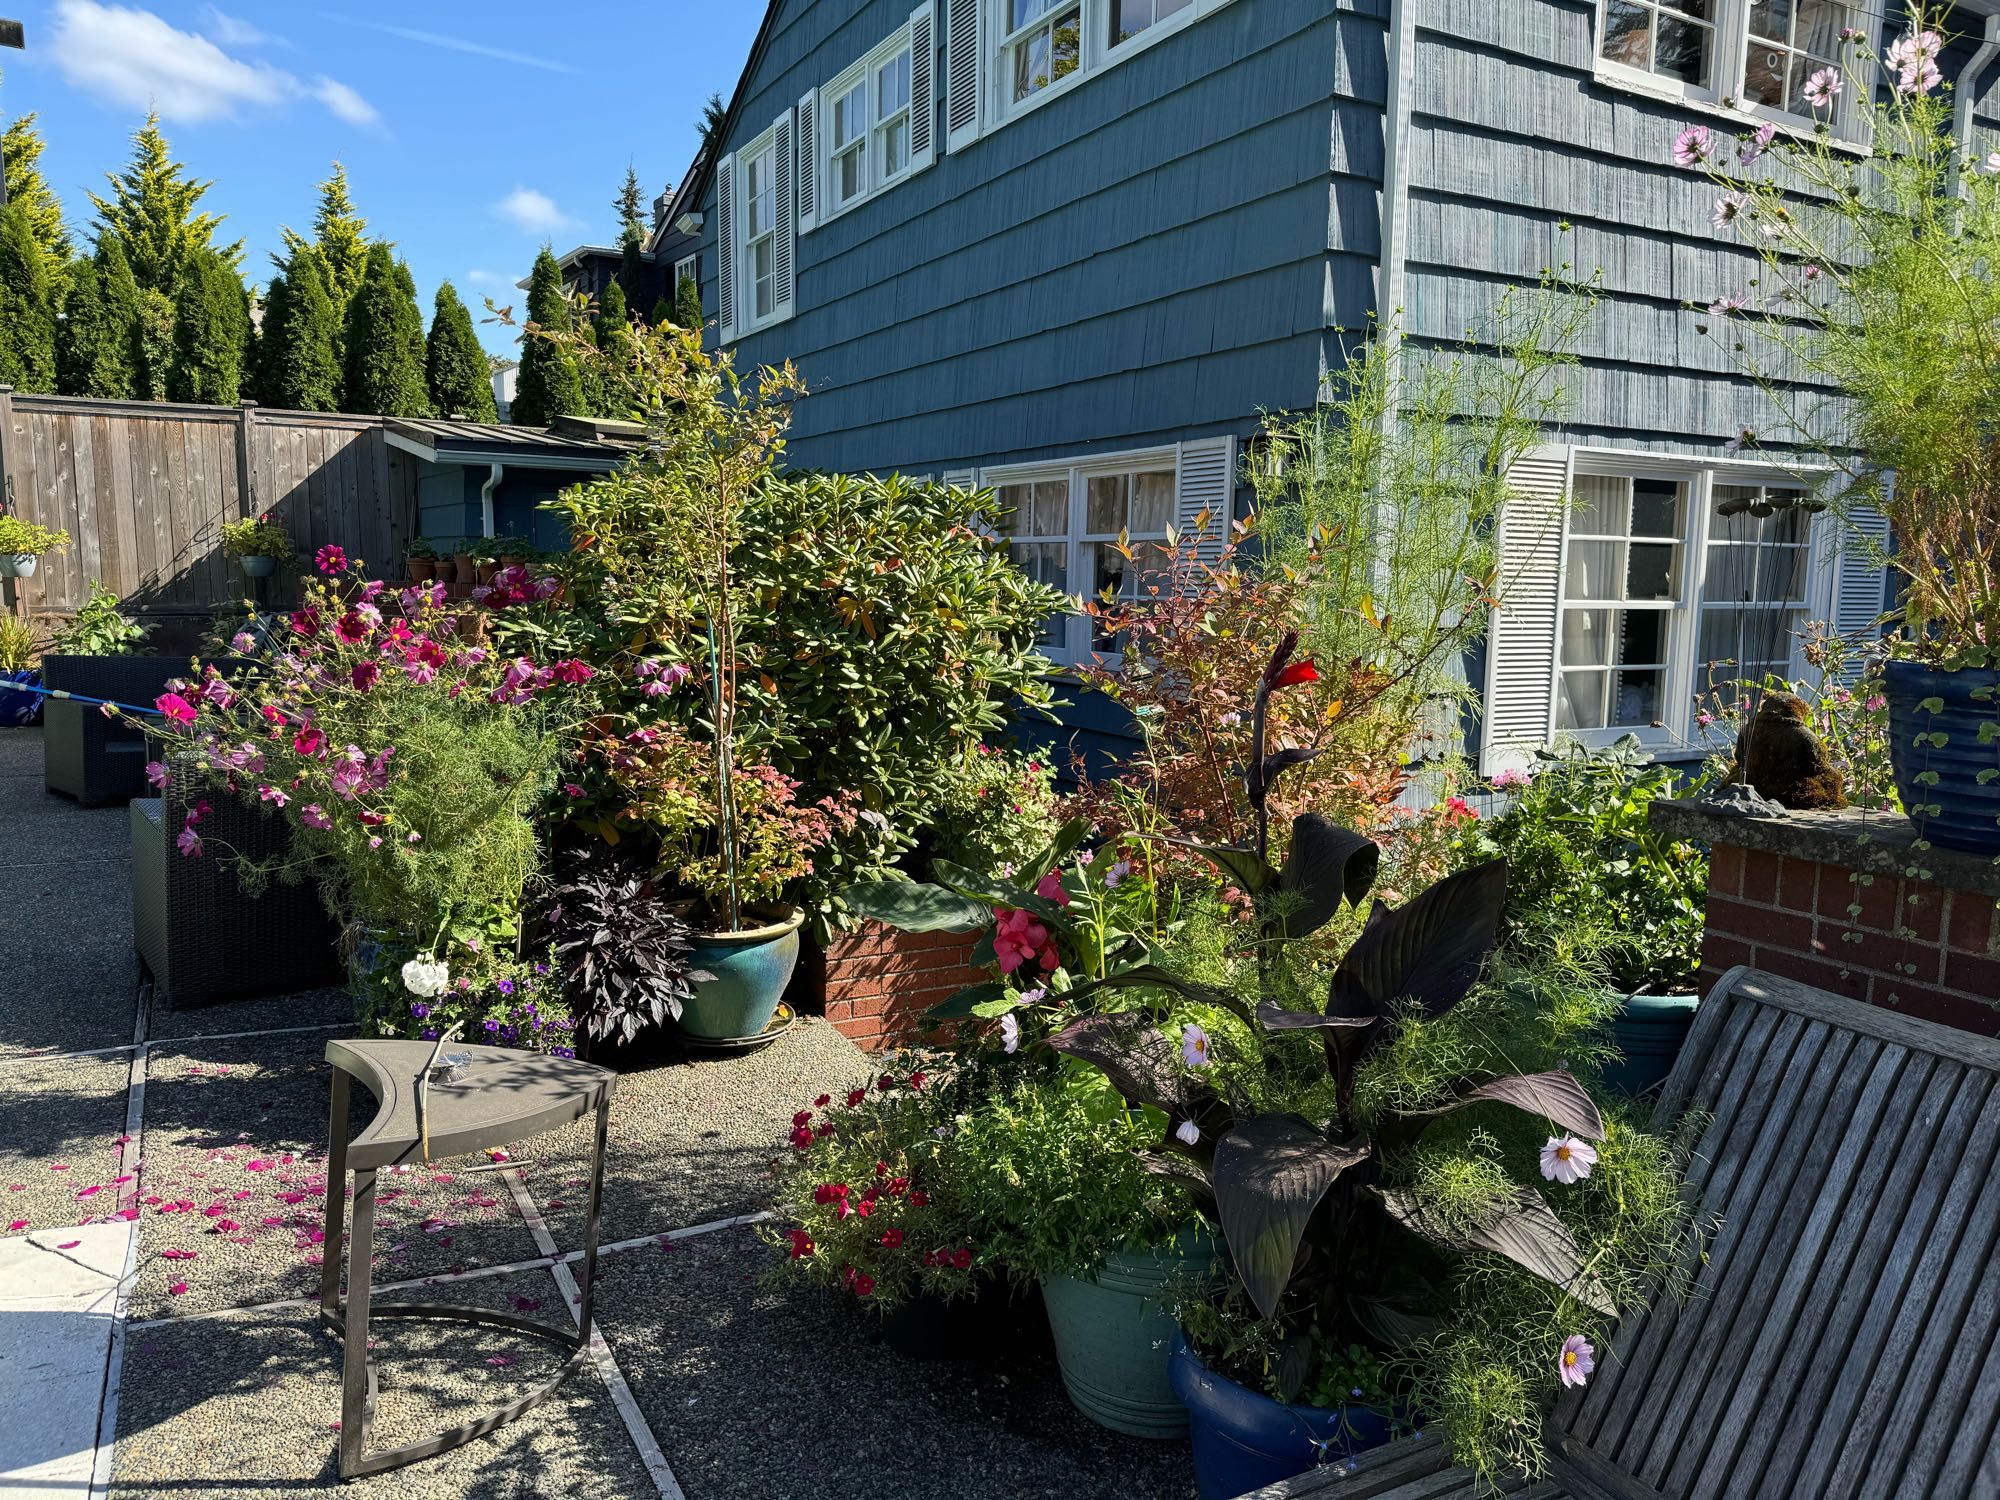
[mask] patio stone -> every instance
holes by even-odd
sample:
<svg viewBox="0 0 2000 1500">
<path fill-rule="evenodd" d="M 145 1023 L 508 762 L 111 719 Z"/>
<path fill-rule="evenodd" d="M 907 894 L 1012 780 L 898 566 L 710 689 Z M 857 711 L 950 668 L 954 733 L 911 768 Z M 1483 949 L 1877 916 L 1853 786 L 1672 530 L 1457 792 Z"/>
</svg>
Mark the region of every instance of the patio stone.
<svg viewBox="0 0 2000 1500">
<path fill-rule="evenodd" d="M 795 1112 L 819 1093 L 847 1089 L 871 1074 L 871 1061 L 822 1019 L 804 1018 L 770 1047 L 742 1057 L 679 1063 L 621 1075 L 614 1098 L 608 1141 L 601 1240 L 608 1243 L 726 1218 L 761 1207 L 771 1160 L 787 1151 L 785 1139 Z M 592 1124 L 585 1120 L 515 1153 L 530 1164 L 530 1186 L 558 1247 L 582 1248 Z"/>
<path fill-rule="evenodd" d="M 0 1237 L 80 1224 L 113 1213 L 118 1193 L 119 1137 L 124 1131 L 129 1063 L 123 1054 L 111 1057 L 0 1063 Z M 9 1226 L 26 1220 L 21 1231 Z M 99 1191 L 78 1197 L 93 1186 Z"/>
<path fill-rule="evenodd" d="M 1189 1500 L 1194 1486 L 1186 1444 L 1121 1437 L 1089 1422 L 1069 1405 L 1051 1355 L 1042 1348 L 1017 1346 L 979 1364 L 909 1361 L 881 1345 L 867 1310 L 791 1279 L 771 1278 L 775 1253 L 745 1229 L 733 1229 L 678 1242 L 674 1248 L 625 1252 L 603 1262 L 600 1298 L 606 1331 L 621 1367 L 689 1500 L 849 1494 L 894 1495 L 901 1500 L 1019 1500 Z"/>
<path fill-rule="evenodd" d="M 358 1033 L 352 996 L 343 988 L 330 987 L 293 994 L 175 1010 L 155 1008 L 149 1020 L 149 1036 L 156 1041 L 204 1037 L 322 1025 L 354 1029 Z M 340 1034 L 330 1028 L 326 1035 Z"/>
<path fill-rule="evenodd" d="M 43 732 L 40 724 L 30 728 L 0 728 L 0 776 L 25 775 L 32 774 L 39 779 L 43 768 Z"/>
<path fill-rule="evenodd" d="M 344 1484 L 336 1476 L 341 1350 L 303 1309 L 241 1314 L 135 1330 L 128 1336 L 119 1409 L 118 1444 L 110 1494 L 120 1498 L 204 1494 L 431 1497 L 658 1496 L 593 1366 L 578 1371 L 546 1402 L 495 1433 L 437 1458 Z M 414 1441 L 498 1406 L 546 1378 L 561 1360 L 559 1346 L 501 1330 L 386 1320 L 370 1327 L 383 1384 L 370 1449 Z M 427 1289 L 423 1299 L 509 1310 L 518 1296 L 541 1303 L 533 1315 L 559 1324 L 565 1318 L 555 1281 L 545 1270 Z"/>
<path fill-rule="evenodd" d="M 133 948 L 127 864 L 115 860 L 0 867 L 0 1058 L 101 1048 L 132 1042 L 140 972 Z M 13 841 L 17 806 L 7 806 L 6 840 Z"/>
<path fill-rule="evenodd" d="M 6 807 L 6 837 L 0 844 L 0 870 L 70 864 L 85 861 L 128 860 L 130 852 L 130 812 L 124 804 L 86 809 L 67 798 L 44 791 L 39 763 L 31 773 L 0 773 L 0 804 Z M 121 883 L 126 879 L 121 868 L 116 877 Z"/>
<path fill-rule="evenodd" d="M 0 1343 L 0 1435 L 0 1493 L 87 1492 L 92 1476 L 117 1288 L 130 1238 L 130 1225 L 118 1221 L 81 1228 L 45 1231 L 0 1242 L 0 1320 L 8 1334 Z"/>
<path fill-rule="evenodd" d="M 153 1050 L 147 1080 L 139 1272 L 130 1305 L 138 1320 L 318 1294 L 330 1070 L 323 1060 L 324 1035 L 308 1034 L 183 1043 Z M 458 1176 L 471 1161 L 457 1160 L 379 1177 L 375 1280 L 378 1284 L 536 1258 L 536 1248 L 499 1173 Z M 357 1130 L 376 1110 L 372 1096 L 357 1088 L 352 1107 Z"/>
</svg>

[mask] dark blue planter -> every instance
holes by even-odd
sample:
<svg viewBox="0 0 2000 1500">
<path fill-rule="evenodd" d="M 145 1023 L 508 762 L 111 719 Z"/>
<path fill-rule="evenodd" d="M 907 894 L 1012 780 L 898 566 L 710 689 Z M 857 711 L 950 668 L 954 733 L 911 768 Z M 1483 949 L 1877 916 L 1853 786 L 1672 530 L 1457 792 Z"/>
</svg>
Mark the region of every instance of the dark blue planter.
<svg viewBox="0 0 2000 1500">
<path fill-rule="evenodd" d="M 1894 775 L 1899 795 L 1924 837 L 1939 847 L 1986 855 L 2000 855 L 2000 776 L 1981 784 L 1980 772 L 2000 769 L 2000 740 L 1982 744 L 1980 725 L 2000 722 L 2000 671 L 1989 669 L 1946 671 L 1911 662 L 1890 662 L 1884 672 Z M 1917 740 L 1935 732 L 1948 736 L 1943 746 Z M 1936 785 L 1921 784 L 1916 778 L 1926 772 L 1936 772 Z M 1938 712 L 1921 707 L 1928 699 L 1942 702 Z M 1935 812 L 1919 814 L 1913 809 L 1925 804 L 1937 807 Z"/>
<path fill-rule="evenodd" d="M 40 721 L 42 713 L 42 697 L 38 694 L 0 688 L 0 727 L 29 727 Z M 41 674 L 36 668 L 0 672 L 0 682 L 14 682 L 32 686 L 40 686 Z"/>
<path fill-rule="evenodd" d="M 1389 1415 L 1374 1408 L 1356 1405 L 1330 1409 L 1281 1404 L 1207 1368 L 1177 1334 L 1169 1356 L 1168 1373 L 1174 1393 L 1189 1412 L 1196 1485 L 1201 1500 L 1227 1500 L 1385 1444 L 1393 1434 Z"/>
<path fill-rule="evenodd" d="M 1635 1098 L 1664 1081 L 1671 1071 L 1693 1023 L 1699 1003 L 1698 995 L 1655 995 L 1635 994 L 1621 997 L 1621 1008 L 1610 1024 L 1611 1039 L 1622 1055 L 1621 1060 L 1604 1067 L 1603 1084 L 1626 1098 Z"/>
</svg>

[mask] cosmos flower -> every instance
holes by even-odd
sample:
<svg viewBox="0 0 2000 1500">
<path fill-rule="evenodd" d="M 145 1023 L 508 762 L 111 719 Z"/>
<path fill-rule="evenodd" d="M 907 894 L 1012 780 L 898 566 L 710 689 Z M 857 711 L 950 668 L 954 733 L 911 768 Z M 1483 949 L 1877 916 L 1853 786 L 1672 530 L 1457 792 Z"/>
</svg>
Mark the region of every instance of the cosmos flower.
<svg viewBox="0 0 2000 1500">
<path fill-rule="evenodd" d="M 1540 1154 L 1540 1168 L 1544 1179 L 1570 1185 L 1589 1177 L 1599 1157 L 1596 1149 L 1587 1142 L 1574 1136 L 1550 1137 Z"/>
<path fill-rule="evenodd" d="M 1672 158 L 1676 166 L 1691 167 L 1699 165 L 1707 161 L 1712 152 L 1712 134 L 1706 126 L 1693 125 L 1680 132 L 1673 141 Z"/>
<path fill-rule="evenodd" d="M 1836 68 L 1827 67 L 1815 71 L 1807 80 L 1803 89 L 1803 95 L 1807 103 L 1815 109 L 1823 109 L 1831 106 L 1844 89 L 1844 80 Z"/>
<path fill-rule="evenodd" d="M 1002 1016 L 999 1029 L 1002 1039 L 1004 1052 L 1011 1055 L 1017 1051 L 1020 1043 L 1020 1026 L 1017 1018 L 1012 1013 Z"/>
<path fill-rule="evenodd" d="M 1210 1040 L 1204 1029 L 1197 1024 L 1189 1023 L 1184 1026 L 1181 1043 L 1181 1049 L 1184 1062 L 1190 1067 L 1206 1067 L 1210 1061 Z"/>
<path fill-rule="evenodd" d="M 1581 1335 L 1572 1335 L 1563 1342 L 1559 1357 L 1559 1373 L 1562 1384 L 1567 1387 L 1582 1387 L 1594 1369 L 1594 1346 Z"/>
</svg>

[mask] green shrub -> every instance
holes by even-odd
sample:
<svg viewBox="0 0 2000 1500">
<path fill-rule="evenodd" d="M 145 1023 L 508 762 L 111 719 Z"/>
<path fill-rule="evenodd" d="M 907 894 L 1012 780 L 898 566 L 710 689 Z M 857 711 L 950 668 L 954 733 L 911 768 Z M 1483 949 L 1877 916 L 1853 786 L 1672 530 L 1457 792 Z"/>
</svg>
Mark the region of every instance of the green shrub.
<svg viewBox="0 0 2000 1500">
<path fill-rule="evenodd" d="M 109 656 L 138 654 L 145 642 L 149 629 L 126 618 L 118 609 L 119 597 L 93 579 L 89 599 L 71 620 L 56 629 L 52 637 L 51 654 Z"/>
</svg>

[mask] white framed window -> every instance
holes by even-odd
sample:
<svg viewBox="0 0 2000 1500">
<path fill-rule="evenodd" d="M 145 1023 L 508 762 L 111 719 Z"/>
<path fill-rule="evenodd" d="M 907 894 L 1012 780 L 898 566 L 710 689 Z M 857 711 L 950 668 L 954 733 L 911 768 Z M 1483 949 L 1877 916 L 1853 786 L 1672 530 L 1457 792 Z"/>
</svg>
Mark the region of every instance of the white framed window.
<svg viewBox="0 0 2000 1500">
<path fill-rule="evenodd" d="M 950 150 L 961 149 L 982 134 L 1063 93 L 1085 79 L 1224 7 L 1230 0 L 945 0 L 947 27 L 945 43 L 946 111 Z"/>
<path fill-rule="evenodd" d="M 717 164 L 717 317 L 720 341 L 725 342 L 791 317 L 794 305 L 794 255 L 798 218 L 793 111 L 787 109 L 762 133 Z"/>
<path fill-rule="evenodd" d="M 754 326 L 774 319 L 777 308 L 777 232 L 776 155 L 774 143 L 766 142 L 755 153 L 745 153 L 742 164 L 742 195 L 744 234 L 744 280 L 748 293 L 748 323 Z"/>
<path fill-rule="evenodd" d="M 674 263 L 673 284 L 676 291 L 683 280 L 692 279 L 699 281 L 699 256 L 697 252 L 679 259 Z"/>
<path fill-rule="evenodd" d="M 934 163 L 933 124 L 934 27 L 932 5 L 926 0 L 904 25 L 858 61 L 801 101 L 801 228 L 811 228 L 897 184 Z"/>
<path fill-rule="evenodd" d="M 1841 73 L 1843 29 L 1863 26 L 1873 15 L 1879 0 L 1598 0 L 1597 76 L 1603 81 L 1698 103 L 1733 106 L 1744 113 L 1796 126 L 1829 125 L 1837 137 L 1849 134 L 1856 118 L 1856 86 L 1843 77 L 1843 90 L 1816 107 L 1807 83 L 1823 69 Z"/>
</svg>

